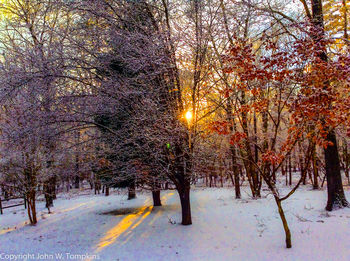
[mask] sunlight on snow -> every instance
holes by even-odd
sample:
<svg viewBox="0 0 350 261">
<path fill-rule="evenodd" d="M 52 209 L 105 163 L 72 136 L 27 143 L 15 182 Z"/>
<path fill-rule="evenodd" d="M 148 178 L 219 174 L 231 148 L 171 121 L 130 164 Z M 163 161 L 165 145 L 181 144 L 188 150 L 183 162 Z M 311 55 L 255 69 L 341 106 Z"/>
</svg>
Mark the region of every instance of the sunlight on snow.
<svg viewBox="0 0 350 261">
<path fill-rule="evenodd" d="M 124 235 L 128 237 L 124 240 L 123 244 L 125 244 L 132 236 L 131 232 L 143 222 L 151 212 L 154 206 L 145 206 L 140 209 L 137 213 L 130 214 L 123 218 L 117 225 L 106 232 L 106 234 L 100 241 L 97 245 L 96 253 L 100 252 L 104 248 L 114 243 L 120 236 L 124 234 Z M 175 193 L 168 193 L 161 198 L 162 201 L 164 201 L 170 196 Z M 149 200 L 146 200 L 145 203 L 149 203 Z"/>
<path fill-rule="evenodd" d="M 145 213 L 145 215 L 148 215 L 151 211 L 153 207 L 151 206 L 149 207 L 143 207 L 136 213 L 130 214 L 128 215 L 119 222 L 118 225 L 107 231 L 106 235 L 102 238 L 98 244 L 97 251 L 98 252 L 100 251 L 107 246 L 108 246 L 116 241 L 118 237 L 119 237 L 131 227 L 137 220 L 137 219 Z M 141 219 L 141 222 L 137 222 L 131 229 L 133 229 L 137 226 L 143 221 Z"/>
</svg>

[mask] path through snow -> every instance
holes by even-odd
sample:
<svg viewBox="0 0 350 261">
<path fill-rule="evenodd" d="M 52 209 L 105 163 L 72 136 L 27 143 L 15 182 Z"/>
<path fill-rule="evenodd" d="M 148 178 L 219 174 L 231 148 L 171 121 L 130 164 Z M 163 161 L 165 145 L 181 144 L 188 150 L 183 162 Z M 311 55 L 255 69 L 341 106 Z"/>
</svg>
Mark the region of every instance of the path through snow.
<svg viewBox="0 0 350 261">
<path fill-rule="evenodd" d="M 179 224 L 181 217 L 178 195 L 175 191 L 162 191 L 162 207 L 152 207 L 151 193 L 139 194 L 137 199 L 128 201 L 124 195 L 113 194 L 108 197 L 97 195 L 82 196 L 71 199 L 57 199 L 51 215 L 46 214 L 43 203 L 39 203 L 39 223 L 35 226 L 25 225 L 26 217 L 24 210 L 8 211 L 0 217 L 0 253 L 17 254 L 33 253 L 50 254 L 64 253 L 97 255 L 102 260 L 256 260 L 350 260 L 350 208 L 328 213 L 323 210 L 326 199 L 326 191 L 311 191 L 304 188 L 293 195 L 284 205 L 292 233 L 293 249 L 284 249 L 284 233 L 275 204 L 271 196 L 256 200 L 250 199 L 247 195 L 241 200 L 234 199 L 232 189 L 223 188 L 203 189 L 197 188 L 191 194 L 193 226 L 183 226 Z M 346 192 L 348 198 L 350 199 L 350 193 Z"/>
</svg>

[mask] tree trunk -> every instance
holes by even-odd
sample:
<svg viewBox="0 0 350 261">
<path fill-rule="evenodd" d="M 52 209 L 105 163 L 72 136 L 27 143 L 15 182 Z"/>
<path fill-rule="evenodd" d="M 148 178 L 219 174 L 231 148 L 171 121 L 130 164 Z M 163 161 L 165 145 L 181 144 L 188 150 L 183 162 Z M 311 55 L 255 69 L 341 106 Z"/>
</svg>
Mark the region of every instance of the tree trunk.
<svg viewBox="0 0 350 261">
<path fill-rule="evenodd" d="M 56 191 L 57 179 L 56 175 L 54 175 L 51 180 L 50 182 L 52 193 L 52 198 L 53 200 L 57 199 Z"/>
<path fill-rule="evenodd" d="M 51 183 L 51 177 L 50 179 L 44 182 L 43 189 L 45 197 L 46 204 L 46 208 L 54 207 L 53 206 L 53 187 Z M 50 210 L 49 211 L 50 213 Z"/>
<path fill-rule="evenodd" d="M 228 174 L 232 183 L 232 186 L 235 186 L 235 184 L 231 170 L 230 172 L 229 170 Z"/>
<path fill-rule="evenodd" d="M 94 182 L 94 189 L 95 195 L 98 194 L 100 194 L 101 186 L 101 181 L 100 181 L 96 179 Z"/>
<path fill-rule="evenodd" d="M 285 185 L 288 186 L 288 175 L 286 171 L 285 176 Z M 287 167 L 286 165 L 286 169 L 287 171 Z"/>
<path fill-rule="evenodd" d="M 136 196 L 135 183 L 133 182 L 131 182 L 130 186 L 128 188 L 128 200 L 130 200 L 136 198 Z"/>
<path fill-rule="evenodd" d="M 26 195 L 28 205 L 27 212 L 28 210 L 28 215 L 31 225 L 35 225 L 37 223 L 36 210 L 35 198 L 36 196 L 36 189 L 38 185 L 37 183 L 36 176 L 37 172 L 33 171 L 33 167 L 31 163 L 28 163 L 28 165 L 24 170 L 25 181 Z"/>
<path fill-rule="evenodd" d="M 190 188 L 185 188 L 183 189 L 178 189 L 178 193 L 179 193 L 182 211 L 182 225 L 191 225 L 192 223 L 191 213 L 190 200 Z"/>
<path fill-rule="evenodd" d="M 220 172 L 220 177 L 221 187 L 225 186 L 223 184 L 223 174 L 221 170 Z"/>
<path fill-rule="evenodd" d="M 105 191 L 105 196 L 109 196 L 109 187 L 107 185 Z"/>
<path fill-rule="evenodd" d="M 316 146 L 315 146 L 313 151 L 312 160 L 313 176 L 313 189 L 315 190 L 319 189 L 318 178 L 318 169 L 316 153 Z"/>
<path fill-rule="evenodd" d="M 77 189 L 79 189 L 80 183 L 79 185 L 80 181 L 79 175 L 76 175 L 75 178 L 74 183 L 74 187 Z"/>
<path fill-rule="evenodd" d="M 289 186 L 293 185 L 292 184 L 292 167 L 291 160 L 291 156 L 289 156 L 289 167 L 288 165 L 289 173 Z"/>
<path fill-rule="evenodd" d="M 248 121 L 248 117 L 247 112 L 243 111 L 242 113 L 241 111 L 242 125 L 242 129 L 246 136 L 246 139 L 244 140 L 245 150 L 246 155 L 242 155 L 242 157 L 246 159 L 243 160 L 247 175 L 251 190 L 253 198 L 259 198 L 261 197 L 260 192 L 259 179 L 259 175 L 254 165 L 255 159 L 253 153 L 251 149 L 251 143 L 249 134 Z M 241 96 L 241 104 L 243 107 L 246 103 L 246 97 L 244 91 L 242 91 Z"/>
<path fill-rule="evenodd" d="M 235 186 L 235 195 L 236 199 L 240 199 L 241 197 L 240 185 L 240 181 L 239 172 L 237 170 L 234 172 Z"/>
<path fill-rule="evenodd" d="M 234 177 L 235 195 L 236 199 L 240 199 L 241 197 L 240 185 L 240 181 L 239 172 L 236 160 L 236 151 L 233 145 L 231 144 L 230 143 L 230 148 L 232 164 L 232 168 L 234 176 Z"/>
<path fill-rule="evenodd" d="M 36 210 L 35 195 L 35 191 L 30 191 L 27 195 L 28 208 L 27 208 L 29 220 L 31 225 L 35 225 L 37 222 Z"/>
<path fill-rule="evenodd" d="M 343 144 L 343 156 L 344 168 L 344 172 L 346 177 L 348 181 L 348 185 L 350 185 L 350 181 L 349 168 L 350 167 L 349 164 L 350 159 L 349 155 L 350 156 L 348 152 L 348 146 L 345 138 L 344 137 Z"/>
<path fill-rule="evenodd" d="M 159 206 L 163 205 L 161 203 L 160 193 L 160 190 L 155 190 L 157 191 L 152 191 L 153 202 L 153 206 Z"/>
<path fill-rule="evenodd" d="M 53 200 L 56 199 L 56 184 L 57 180 L 56 175 L 52 175 L 54 176 L 49 176 L 48 179 L 45 180 L 43 186 L 43 190 L 45 198 L 46 204 L 46 209 L 47 207 L 49 214 L 50 212 L 50 207 L 53 207 Z M 47 168 L 51 170 L 52 172 L 52 165 L 54 161 L 53 160 L 49 160 L 45 163 L 47 164 Z M 51 152 L 52 147 L 53 146 L 49 146 Z"/>
<path fill-rule="evenodd" d="M 286 248 L 290 248 L 292 247 L 291 240 L 291 233 L 283 210 L 281 202 L 279 198 L 275 197 L 276 205 L 277 203 L 279 213 L 283 226 L 285 232 L 286 240 Z"/>
<path fill-rule="evenodd" d="M 337 145 L 336 135 L 333 129 L 329 129 L 326 140 L 334 145 L 332 146 L 328 146 L 324 150 L 325 158 L 327 186 L 328 194 L 328 199 L 326 207 L 326 211 L 331 211 L 334 209 L 349 206 L 344 194 L 341 175 L 340 168 L 340 163 Z M 318 54 L 319 58 L 325 62 L 328 62 L 328 57 L 325 46 L 322 46 L 322 40 L 324 37 L 324 23 L 322 5 L 322 0 L 312 0 L 312 22 L 316 30 L 312 35 L 313 39 L 316 43 L 320 44 L 320 53 Z M 331 84 L 328 81 L 324 83 L 324 89 L 327 90 Z M 331 109 L 332 104 L 328 104 Z"/>
<path fill-rule="evenodd" d="M 331 211 L 334 209 L 350 206 L 346 199 L 343 188 L 341 175 L 340 168 L 340 164 L 339 157 L 335 133 L 332 129 L 327 136 L 328 141 L 332 142 L 333 146 L 329 145 L 324 151 L 325 153 L 325 163 L 327 184 L 328 198 L 326 209 L 327 211 Z"/>
</svg>

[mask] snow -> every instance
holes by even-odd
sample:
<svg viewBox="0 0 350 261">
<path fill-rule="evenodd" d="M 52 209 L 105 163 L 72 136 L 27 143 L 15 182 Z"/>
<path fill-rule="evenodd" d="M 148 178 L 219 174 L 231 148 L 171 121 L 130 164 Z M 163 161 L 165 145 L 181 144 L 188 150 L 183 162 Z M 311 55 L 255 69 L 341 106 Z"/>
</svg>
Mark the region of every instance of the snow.
<svg viewBox="0 0 350 261">
<path fill-rule="evenodd" d="M 303 187 L 283 204 L 292 234 L 293 249 L 285 249 L 283 228 L 272 196 L 268 194 L 257 200 L 251 199 L 248 195 L 248 188 L 243 187 L 243 199 L 235 200 L 233 188 L 193 188 L 191 195 L 193 226 L 180 226 L 181 216 L 178 194 L 174 190 L 161 192 L 163 207 L 152 208 L 151 193 L 139 193 L 136 199 L 128 201 L 125 193 L 119 194 L 115 191 L 108 197 L 101 195 L 61 195 L 54 203 L 53 214 L 47 214 L 43 202 L 38 202 L 39 220 L 36 226 L 26 225 L 27 217 L 23 207 L 19 207 L 14 210 L 6 210 L 0 217 L 0 255 L 11 254 L 19 260 L 24 260 L 24 254 L 33 255 L 26 260 L 59 260 L 54 254 L 62 254 L 62 259 L 83 260 L 215 260 L 350 260 L 350 209 L 343 209 L 327 213 L 324 209 L 326 198 L 326 190 L 313 191 L 308 187 Z M 350 193 L 346 190 L 346 195 L 350 200 Z M 76 254 L 67 257 L 66 253 Z"/>
</svg>

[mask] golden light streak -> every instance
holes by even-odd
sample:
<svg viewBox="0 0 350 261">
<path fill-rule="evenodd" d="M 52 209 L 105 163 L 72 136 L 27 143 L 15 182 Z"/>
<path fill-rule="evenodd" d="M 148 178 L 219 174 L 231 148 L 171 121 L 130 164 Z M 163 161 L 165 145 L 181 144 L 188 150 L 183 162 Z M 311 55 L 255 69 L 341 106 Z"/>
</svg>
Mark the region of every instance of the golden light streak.
<svg viewBox="0 0 350 261">
<path fill-rule="evenodd" d="M 112 244 L 138 220 L 138 218 L 146 212 L 145 216 L 146 215 L 147 215 L 151 212 L 152 208 L 153 207 L 143 207 L 136 213 L 130 214 L 128 215 L 119 222 L 118 225 L 109 230 L 106 234 L 100 241 L 97 246 L 97 250 L 95 251 L 99 252 L 104 248 Z M 140 224 L 141 223 L 136 223 L 133 228 L 134 228 Z"/>
<path fill-rule="evenodd" d="M 127 237 L 123 244 L 127 242 L 132 236 L 131 232 L 143 222 L 150 214 L 154 206 L 144 206 L 136 213 L 130 214 L 125 217 L 114 227 L 107 231 L 105 236 L 104 236 L 97 245 L 96 254 L 106 247 L 114 243 L 122 235 Z M 168 193 L 161 198 L 162 201 L 164 201 L 170 196 L 175 193 Z M 147 201 L 144 203 L 147 203 L 148 199 Z"/>
</svg>

